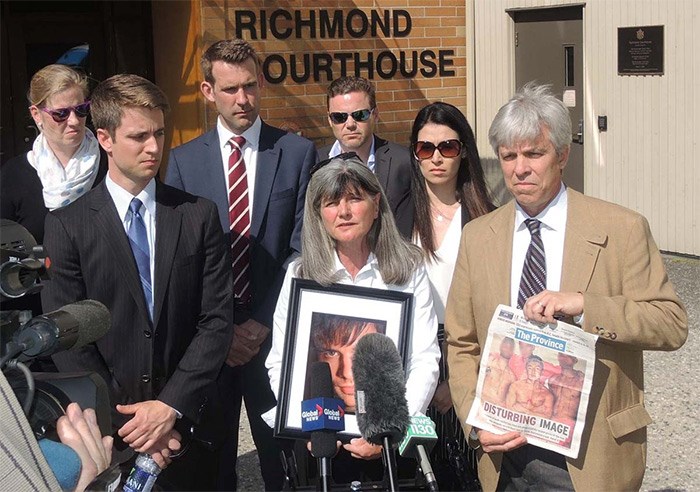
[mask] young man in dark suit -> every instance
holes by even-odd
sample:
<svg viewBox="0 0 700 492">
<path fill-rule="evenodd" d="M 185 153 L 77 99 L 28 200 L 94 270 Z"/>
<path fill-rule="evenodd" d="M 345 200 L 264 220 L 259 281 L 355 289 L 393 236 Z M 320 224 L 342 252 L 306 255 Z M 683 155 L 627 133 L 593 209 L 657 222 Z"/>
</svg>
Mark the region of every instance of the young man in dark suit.
<svg viewBox="0 0 700 492">
<path fill-rule="evenodd" d="M 332 144 L 319 148 L 319 159 L 323 160 L 348 152 L 355 152 L 377 176 L 386 194 L 400 232 L 407 239 L 411 239 L 413 223 L 413 203 L 411 193 L 411 157 L 407 147 L 382 139 L 374 134 L 379 118 L 374 85 L 364 77 L 344 76 L 333 81 L 327 90 L 328 121 L 337 140 Z"/>
<path fill-rule="evenodd" d="M 246 41 L 236 39 L 219 41 L 208 48 L 202 56 L 203 80 L 201 90 L 206 99 L 214 104 L 219 114 L 216 128 L 171 151 L 165 182 L 191 193 L 211 199 L 218 205 L 220 223 L 230 247 L 236 309 L 231 347 L 219 380 L 221 400 L 225 405 L 228 437 L 221 452 L 218 488 L 228 490 L 235 489 L 237 480 L 235 467 L 241 401 L 244 397 L 248 417 L 260 460 L 262 474 L 267 490 L 280 490 L 284 479 L 280 459 L 281 448 L 260 415 L 276 405 L 264 364 L 271 345 L 270 329 L 273 314 L 287 265 L 300 250 L 300 235 L 305 193 L 311 167 L 316 161 L 316 150 L 310 141 L 266 124 L 259 116 L 264 79 L 258 55 Z"/>
<path fill-rule="evenodd" d="M 116 75 L 99 84 L 92 95 L 92 113 L 99 143 L 108 155 L 108 173 L 104 182 L 70 205 L 47 214 L 45 244 L 52 258 L 51 277 L 41 295 L 45 312 L 82 299 L 95 299 L 108 306 L 112 319 L 110 331 L 101 340 L 77 350 L 58 353 L 54 359 L 60 371 L 95 371 L 106 380 L 112 404 L 116 405 L 113 422 L 123 440 L 138 452 L 147 452 L 163 465 L 168 463 L 171 450 L 179 447 L 174 426 L 181 417 L 196 421 L 205 399 L 205 388 L 214 382 L 223 363 L 231 337 L 230 328 L 232 308 L 230 267 L 214 204 L 156 181 L 164 144 L 164 117 L 169 105 L 160 88 L 136 75 Z M 198 484 L 173 480 L 168 487 L 190 489 Z M 182 472 L 188 460 L 173 467 L 166 472 Z M 184 476 L 197 476 L 192 468 Z"/>
</svg>

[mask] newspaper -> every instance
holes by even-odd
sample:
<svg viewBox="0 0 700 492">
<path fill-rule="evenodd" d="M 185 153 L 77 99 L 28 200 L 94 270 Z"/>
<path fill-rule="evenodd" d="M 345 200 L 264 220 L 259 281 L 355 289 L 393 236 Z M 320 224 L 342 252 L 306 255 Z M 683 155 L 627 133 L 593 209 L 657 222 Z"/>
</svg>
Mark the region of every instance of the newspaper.
<svg viewBox="0 0 700 492">
<path fill-rule="evenodd" d="M 595 346 L 598 336 L 584 332 L 581 328 L 561 322 L 555 324 L 538 324 L 526 320 L 521 310 L 499 304 L 489 326 L 487 340 L 482 354 L 475 398 L 467 419 L 468 424 L 499 434 L 516 430 L 527 437 L 528 443 L 574 458 L 578 457 L 595 365 Z"/>
</svg>

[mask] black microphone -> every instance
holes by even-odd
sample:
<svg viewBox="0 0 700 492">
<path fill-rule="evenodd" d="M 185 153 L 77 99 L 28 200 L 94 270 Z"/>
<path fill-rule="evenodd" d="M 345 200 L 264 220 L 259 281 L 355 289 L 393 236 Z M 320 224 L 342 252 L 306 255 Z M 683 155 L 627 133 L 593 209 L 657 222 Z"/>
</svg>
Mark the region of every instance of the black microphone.
<svg viewBox="0 0 700 492">
<path fill-rule="evenodd" d="M 111 318 L 108 309 L 100 302 L 93 300 L 84 300 L 75 303 L 69 304 L 55 311 L 32 318 L 13 338 L 17 353 L 21 352 L 27 359 L 39 356 L 47 356 L 63 350 L 82 347 L 99 339 L 107 333 L 111 324 Z"/>
<path fill-rule="evenodd" d="M 308 403 L 312 403 L 313 411 L 306 411 L 302 411 L 302 431 L 315 422 L 320 423 L 320 427 L 310 432 L 311 450 L 312 456 L 318 459 L 319 479 L 318 488 L 326 492 L 331 489 L 331 458 L 337 453 L 337 435 L 338 423 L 342 423 L 344 429 L 344 412 L 341 401 L 334 399 L 333 387 L 331 373 L 329 364 L 325 362 L 315 362 L 311 366 L 308 390 L 302 408 Z M 336 411 L 339 419 L 335 425 L 327 420 L 327 410 L 335 416 Z M 313 415 L 306 415 L 307 412 Z"/>
<path fill-rule="evenodd" d="M 397 490 L 397 478 L 395 448 L 404 435 L 409 424 L 408 408 L 405 393 L 405 377 L 401 358 L 392 340 L 383 334 L 371 333 L 360 338 L 355 349 L 352 370 L 356 393 L 357 423 L 363 438 L 370 443 L 382 445 L 385 468 L 385 478 L 391 491 Z"/>
</svg>

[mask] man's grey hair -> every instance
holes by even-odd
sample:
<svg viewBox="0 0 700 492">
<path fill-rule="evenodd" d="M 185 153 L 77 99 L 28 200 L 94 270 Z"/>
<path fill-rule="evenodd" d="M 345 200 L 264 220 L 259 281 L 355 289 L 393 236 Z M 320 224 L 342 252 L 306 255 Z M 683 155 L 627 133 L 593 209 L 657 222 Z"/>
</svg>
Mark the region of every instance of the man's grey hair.
<svg viewBox="0 0 700 492">
<path fill-rule="evenodd" d="M 301 259 L 297 273 L 300 277 L 311 279 L 325 286 L 339 281 L 335 268 L 336 248 L 335 241 L 324 226 L 321 211 L 324 201 L 339 199 L 349 193 L 363 192 L 373 197 L 380 195 L 378 215 L 367 235 L 368 246 L 376 256 L 379 270 L 385 284 L 404 285 L 409 281 L 412 275 L 422 263 L 422 254 L 419 248 L 403 239 L 398 230 L 387 199 L 374 173 L 357 157 L 347 159 L 334 159 L 313 174 L 309 183 L 306 194 L 302 233 L 302 248 Z"/>
<path fill-rule="evenodd" d="M 534 82 L 530 82 L 521 88 L 505 105 L 500 108 L 491 125 L 488 135 L 490 144 L 497 156 L 500 146 L 512 146 L 522 142 L 531 142 L 535 140 L 543 133 L 543 129 L 547 129 L 549 133 L 549 139 L 555 148 L 557 155 L 561 155 L 570 145 L 572 136 L 570 115 L 568 110 L 561 100 L 552 94 L 550 85 L 538 85 Z"/>
</svg>

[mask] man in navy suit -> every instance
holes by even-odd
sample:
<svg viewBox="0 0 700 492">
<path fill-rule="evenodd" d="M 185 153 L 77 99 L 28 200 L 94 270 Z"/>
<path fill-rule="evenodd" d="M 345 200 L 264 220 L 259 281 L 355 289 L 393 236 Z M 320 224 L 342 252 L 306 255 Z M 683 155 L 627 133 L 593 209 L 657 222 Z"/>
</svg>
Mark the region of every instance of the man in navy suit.
<svg viewBox="0 0 700 492">
<path fill-rule="evenodd" d="M 347 152 L 355 152 L 377 176 L 386 194 L 400 232 L 406 239 L 411 240 L 413 224 L 413 204 L 411 192 L 411 159 L 408 147 L 384 140 L 374 134 L 379 118 L 379 110 L 376 103 L 375 86 L 364 77 L 344 76 L 333 81 L 327 89 L 327 98 L 328 120 L 336 139 L 333 144 L 319 148 L 319 159 L 323 160 Z"/>
<path fill-rule="evenodd" d="M 204 97 L 215 105 L 219 115 L 215 129 L 171 151 L 165 183 L 212 200 L 217 204 L 221 224 L 232 250 L 232 264 L 236 302 L 233 337 L 226 363 L 219 378 L 220 395 L 225 407 L 228 435 L 220 455 L 219 489 L 236 489 L 235 467 L 241 399 L 245 400 L 247 413 L 258 452 L 263 479 L 267 490 L 281 490 L 284 478 L 280 460 L 280 447 L 260 415 L 276 405 L 264 364 L 271 345 L 270 327 L 286 266 L 300 250 L 300 235 L 305 193 L 311 168 L 317 158 L 315 148 L 310 141 L 266 124 L 258 117 L 264 80 L 258 55 L 246 41 L 236 39 L 219 41 L 206 49 L 201 62 L 204 79 L 200 87 Z"/>
<path fill-rule="evenodd" d="M 116 75 L 98 84 L 92 95 L 92 114 L 98 140 L 108 157 L 108 174 L 103 182 L 70 205 L 50 212 L 46 217 L 45 246 L 52 256 L 51 277 L 41 294 L 45 313 L 82 299 L 96 299 L 111 311 L 111 330 L 94 344 L 56 354 L 54 360 L 61 371 L 91 371 L 100 374 L 107 384 L 113 409 L 113 423 L 123 440 L 138 452 L 148 452 L 163 466 L 168 463 L 171 449 L 179 448 L 175 428 L 177 421 L 197 421 L 206 398 L 206 389 L 214 385 L 231 341 L 232 300 L 229 262 L 214 203 L 156 181 L 164 145 L 164 118 L 169 106 L 163 92 L 151 82 L 136 75 Z M 163 472 L 158 481 L 168 490 L 201 488 L 196 472 L 205 473 L 197 462 L 198 446 L 194 444 L 181 461 Z"/>
</svg>

